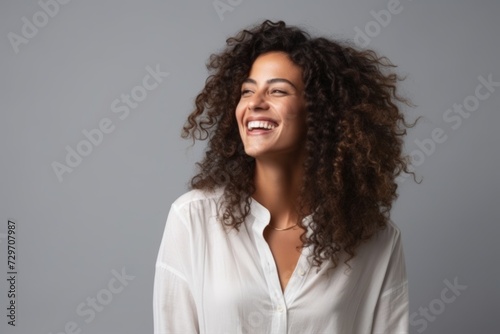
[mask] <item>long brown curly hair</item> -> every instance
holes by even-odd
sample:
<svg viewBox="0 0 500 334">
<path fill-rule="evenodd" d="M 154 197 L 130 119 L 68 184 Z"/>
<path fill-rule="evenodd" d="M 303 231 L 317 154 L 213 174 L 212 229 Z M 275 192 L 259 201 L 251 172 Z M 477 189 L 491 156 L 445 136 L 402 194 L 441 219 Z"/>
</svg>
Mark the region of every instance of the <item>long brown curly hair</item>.
<svg viewBox="0 0 500 334">
<path fill-rule="evenodd" d="M 301 68 L 305 87 L 307 136 L 305 146 L 308 154 L 304 164 L 304 174 L 299 199 L 299 223 L 308 213 L 304 208 L 315 208 L 310 226 L 312 233 L 308 239 L 303 232 L 301 239 L 304 248 L 314 243 L 313 262 L 319 268 L 324 260 L 331 259 L 335 268 L 342 253 L 347 254 L 345 264 L 356 255 L 356 247 L 387 225 L 393 201 L 398 197 L 395 179 L 403 171 L 415 175 L 409 168 L 410 158 L 402 155 L 403 137 L 406 133 L 405 127 L 412 127 L 416 124 L 407 124 L 398 104 L 402 103 L 411 106 L 411 102 L 396 93 L 396 83 L 403 79 L 386 69 L 395 66 L 385 57 L 379 57 L 373 50 L 359 50 L 348 42 L 333 41 L 323 37 L 313 38 L 306 32 L 294 26 L 288 26 L 282 21 L 274 22 L 266 20 L 260 24 L 242 31 L 226 40 L 227 45 L 221 53 L 211 55 L 206 65 L 210 74 L 202 90 L 195 99 L 195 109 L 189 116 L 182 130 L 181 137 L 208 141 L 203 161 L 196 163 L 199 171 L 190 181 L 190 188 L 213 191 L 215 187 L 224 186 L 219 218 L 222 223 L 237 230 L 249 213 L 251 196 L 255 191 L 254 179 L 255 159 L 245 153 L 235 115 L 235 109 L 239 101 L 241 85 L 248 75 L 254 61 L 259 55 L 273 51 L 284 51 L 293 62 Z"/>
</svg>

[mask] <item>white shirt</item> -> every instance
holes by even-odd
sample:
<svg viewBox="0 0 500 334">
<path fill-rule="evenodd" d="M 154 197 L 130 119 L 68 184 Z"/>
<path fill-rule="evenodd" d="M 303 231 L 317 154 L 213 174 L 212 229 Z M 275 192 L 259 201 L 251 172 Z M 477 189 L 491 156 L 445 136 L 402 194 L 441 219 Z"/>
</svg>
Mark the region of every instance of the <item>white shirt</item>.
<svg viewBox="0 0 500 334">
<path fill-rule="evenodd" d="M 393 222 L 360 247 L 357 256 L 350 261 L 351 271 L 347 272 L 342 258 L 337 268 L 326 271 L 329 260 L 324 262 L 318 274 L 307 258 L 313 245 L 303 249 L 295 269 L 283 293 L 281 287 L 275 262 L 269 246 L 263 236 L 263 231 L 270 220 L 270 212 L 261 204 L 251 197 L 251 212 L 238 232 L 233 228 L 227 235 L 217 220 L 217 202 L 223 194 L 221 188 L 212 193 L 194 189 L 177 198 L 171 206 L 157 258 L 153 295 L 154 333 L 192 334 L 237 334 L 242 333 L 269 334 L 362 334 L 377 333 L 384 334 L 409 333 L 408 318 L 408 293 L 406 272 L 400 231 Z M 303 219 L 306 226 L 311 220 L 311 215 Z"/>
</svg>

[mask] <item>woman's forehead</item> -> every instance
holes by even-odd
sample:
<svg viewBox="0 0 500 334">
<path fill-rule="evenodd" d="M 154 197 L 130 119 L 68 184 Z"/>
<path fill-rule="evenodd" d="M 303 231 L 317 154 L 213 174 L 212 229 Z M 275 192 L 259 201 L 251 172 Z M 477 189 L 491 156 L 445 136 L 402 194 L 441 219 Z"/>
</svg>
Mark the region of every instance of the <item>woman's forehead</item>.
<svg viewBox="0 0 500 334">
<path fill-rule="evenodd" d="M 281 81 L 284 82 L 288 81 L 299 90 L 303 86 L 302 79 L 302 70 L 299 66 L 292 62 L 287 54 L 283 52 L 268 52 L 257 57 L 251 67 L 248 78 L 244 81 L 260 84 L 268 81 L 277 82 Z"/>
</svg>

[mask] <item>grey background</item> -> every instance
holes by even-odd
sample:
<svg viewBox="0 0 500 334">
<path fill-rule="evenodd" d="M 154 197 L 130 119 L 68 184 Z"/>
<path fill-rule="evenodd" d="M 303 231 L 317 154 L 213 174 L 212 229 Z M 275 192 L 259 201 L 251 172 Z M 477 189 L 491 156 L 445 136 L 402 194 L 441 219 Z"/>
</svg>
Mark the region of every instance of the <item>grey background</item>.
<svg viewBox="0 0 500 334">
<path fill-rule="evenodd" d="M 223 48 L 226 38 L 261 19 L 279 19 L 308 29 L 314 35 L 354 39 L 356 29 L 370 28 L 372 36 L 369 46 L 397 63 L 399 73 L 409 76 L 400 88 L 418 107 L 407 110 L 409 119 L 425 116 L 406 138 L 405 150 L 418 157 L 416 140 L 429 139 L 434 128 L 441 128 L 447 139 L 414 168 L 422 184 L 400 179 L 399 196 L 391 216 L 402 231 L 410 285 L 410 311 L 413 315 L 412 333 L 497 333 L 500 288 L 498 284 L 499 226 L 499 120 L 500 86 L 454 129 L 442 118 L 446 111 L 475 93 L 479 75 L 500 82 L 499 5 L 494 0 L 441 2 L 401 0 L 388 25 L 375 24 L 373 13 L 386 9 L 392 1 L 371 1 L 221 0 L 228 10 L 219 15 L 212 1 L 74 1 L 59 5 L 59 11 L 16 51 L 8 37 L 10 32 L 22 36 L 23 16 L 33 23 L 33 15 L 42 10 L 38 1 L 0 2 L 0 154 L 0 260 L 2 271 L 0 277 L 1 333 L 60 333 L 73 321 L 83 333 L 152 333 L 152 285 L 157 251 L 171 202 L 187 190 L 187 183 L 204 148 L 203 142 L 188 150 L 190 142 L 180 139 L 180 130 L 207 75 L 205 63 L 211 53 Z M 94 129 L 107 117 L 115 127 L 74 170 L 58 180 L 51 163 L 65 163 L 67 145 L 74 149 L 85 137 L 81 131 Z M 147 68 L 157 66 L 169 75 L 122 121 L 110 106 L 113 101 L 142 83 Z M 17 316 L 15 328 L 7 325 L 7 219 L 17 220 Z M 111 297 L 91 321 L 77 313 L 77 306 L 96 296 Z M 108 285 L 115 271 L 123 270 L 131 277 L 120 292 L 110 294 Z M 443 303 L 441 295 L 447 281 L 465 286 L 450 303 Z M 428 320 L 419 312 L 431 306 Z"/>
</svg>

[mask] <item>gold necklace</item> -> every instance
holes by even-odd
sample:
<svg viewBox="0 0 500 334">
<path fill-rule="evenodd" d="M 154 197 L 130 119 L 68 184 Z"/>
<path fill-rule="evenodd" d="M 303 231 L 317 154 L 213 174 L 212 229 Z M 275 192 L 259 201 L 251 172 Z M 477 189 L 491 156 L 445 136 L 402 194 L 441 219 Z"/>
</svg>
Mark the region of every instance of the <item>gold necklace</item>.
<svg viewBox="0 0 500 334">
<path fill-rule="evenodd" d="M 297 222 L 295 225 L 285 228 L 282 229 L 273 227 L 274 226 L 268 225 L 273 229 L 279 231 L 283 231 L 291 229 L 299 224 Z"/>
</svg>

